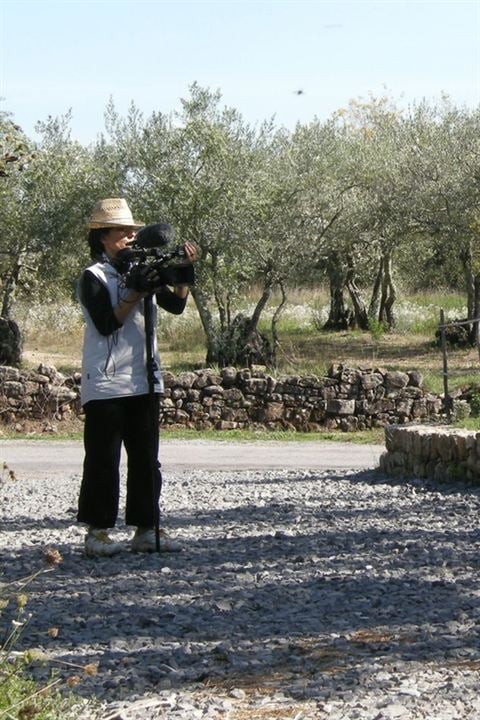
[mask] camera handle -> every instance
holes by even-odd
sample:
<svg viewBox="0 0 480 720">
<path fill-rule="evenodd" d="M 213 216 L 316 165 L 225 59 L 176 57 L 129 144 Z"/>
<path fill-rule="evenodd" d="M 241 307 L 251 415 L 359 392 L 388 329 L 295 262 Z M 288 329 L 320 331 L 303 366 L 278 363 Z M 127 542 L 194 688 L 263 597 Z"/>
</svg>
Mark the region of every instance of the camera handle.
<svg viewBox="0 0 480 720">
<path fill-rule="evenodd" d="M 154 423 L 158 422 L 155 401 L 155 386 L 157 382 L 156 373 L 159 369 L 155 358 L 154 345 L 153 303 L 152 294 L 149 293 L 144 299 L 144 317 L 146 352 L 146 366 L 149 396 L 149 412 L 152 424 L 151 431 L 150 445 L 151 459 L 151 479 L 152 499 L 155 522 L 155 540 L 156 552 L 160 553 L 160 541 L 159 510 L 155 490 L 158 457 L 155 453 L 156 444 L 155 439 L 158 428 L 154 427 Z"/>
</svg>

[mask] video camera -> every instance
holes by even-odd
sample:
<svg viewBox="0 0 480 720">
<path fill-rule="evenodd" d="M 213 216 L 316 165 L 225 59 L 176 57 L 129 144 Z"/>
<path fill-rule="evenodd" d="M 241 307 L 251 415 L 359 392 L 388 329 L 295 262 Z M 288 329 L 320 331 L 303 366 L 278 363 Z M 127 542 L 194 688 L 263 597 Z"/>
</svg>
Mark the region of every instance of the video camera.
<svg viewBox="0 0 480 720">
<path fill-rule="evenodd" d="M 174 235 L 171 226 L 166 223 L 158 223 L 145 226 L 137 234 L 133 243 L 128 247 L 118 253 L 115 259 L 115 267 L 122 276 L 125 287 L 141 292 L 152 292 L 161 285 L 182 286 L 190 286 L 194 284 L 194 267 L 189 261 L 185 261 L 186 256 L 184 246 L 177 246 L 167 252 L 160 249 L 170 244 L 173 240 Z"/>
</svg>

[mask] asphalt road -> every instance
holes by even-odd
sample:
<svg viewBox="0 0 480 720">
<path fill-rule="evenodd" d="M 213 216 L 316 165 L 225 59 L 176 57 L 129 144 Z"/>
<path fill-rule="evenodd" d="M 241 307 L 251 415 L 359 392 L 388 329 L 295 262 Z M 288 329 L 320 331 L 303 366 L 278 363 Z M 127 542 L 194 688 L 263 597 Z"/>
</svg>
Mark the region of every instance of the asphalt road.
<svg viewBox="0 0 480 720">
<path fill-rule="evenodd" d="M 297 469 L 327 470 L 342 469 L 369 469 L 377 467 L 380 456 L 385 449 L 383 445 L 364 445 L 324 442 L 285 442 L 275 441 L 247 443 L 193 440 L 166 440 L 161 443 L 160 456 L 163 469 L 171 471 L 198 469 L 208 470 Z M 6 440 L 0 440 L 0 463 L 5 463 L 18 475 L 81 473 L 83 459 L 83 447 L 82 442 Z M 126 460 L 123 454 L 122 463 Z"/>
</svg>

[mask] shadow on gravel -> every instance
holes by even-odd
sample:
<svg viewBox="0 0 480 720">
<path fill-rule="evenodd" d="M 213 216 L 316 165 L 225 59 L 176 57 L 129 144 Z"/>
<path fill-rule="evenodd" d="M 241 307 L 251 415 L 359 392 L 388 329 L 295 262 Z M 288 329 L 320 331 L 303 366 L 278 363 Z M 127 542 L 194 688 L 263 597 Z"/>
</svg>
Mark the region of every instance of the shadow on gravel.
<svg viewBox="0 0 480 720">
<path fill-rule="evenodd" d="M 72 524 L 72 520 L 58 518 L 46 517 L 42 519 L 34 519 L 24 516 L 18 516 L 7 520 L 2 520 L 0 529 L 2 533 L 34 532 L 39 529 L 62 530 L 68 529 Z"/>
<path fill-rule="evenodd" d="M 335 488 L 319 502 L 309 476 L 301 502 L 277 502 L 273 496 L 226 509 L 187 509 L 168 515 L 170 529 L 196 528 L 195 540 L 189 540 L 181 554 L 141 556 L 127 552 L 108 560 L 86 560 L 79 546 L 57 545 L 65 559 L 55 572 L 39 577 L 30 589 L 32 620 L 21 641 L 24 646 L 40 646 L 57 656 L 74 663 L 99 662 L 99 675 L 94 686 L 111 699 L 128 697 L 130 693 L 198 683 L 231 688 L 277 682 L 284 692 L 295 694 L 298 683 L 317 678 L 317 682 L 358 683 L 373 663 L 389 664 L 399 660 L 442 664 L 478 662 L 479 656 L 480 540 L 479 493 L 424 484 L 404 485 L 364 472 L 328 476 L 328 482 L 361 488 L 337 509 Z M 18 577 L 40 565 L 41 549 L 28 546 L 0 553 L 5 580 Z M 5 529 L 35 532 L 35 523 L 23 517 L 11 518 Z M 51 518 L 52 527 L 62 529 L 72 523 L 62 518 Z M 390 490 L 377 499 L 373 488 L 380 482 Z M 87 695 L 93 690 L 88 680 L 76 690 Z M 294 484 L 305 482 L 303 473 L 286 479 Z M 47 635 L 49 627 L 60 627 L 56 640 Z M 46 676 L 49 669 L 38 666 L 34 673 Z M 222 486 L 227 487 L 236 478 L 226 478 Z"/>
</svg>

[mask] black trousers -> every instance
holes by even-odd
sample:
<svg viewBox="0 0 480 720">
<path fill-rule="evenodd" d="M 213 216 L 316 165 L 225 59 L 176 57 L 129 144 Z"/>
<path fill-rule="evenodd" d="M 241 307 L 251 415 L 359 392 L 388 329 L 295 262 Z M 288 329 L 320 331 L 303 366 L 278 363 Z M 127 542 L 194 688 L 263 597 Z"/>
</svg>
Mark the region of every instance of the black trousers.
<svg viewBox="0 0 480 720">
<path fill-rule="evenodd" d="M 125 520 L 127 525 L 154 527 L 159 517 L 159 502 L 162 480 L 158 459 L 159 441 L 159 396 L 140 395 L 90 401 L 84 405 L 85 416 L 84 441 L 85 454 L 77 520 L 97 528 L 114 528 L 118 514 L 120 483 L 119 468 L 122 442 L 128 457 Z"/>
</svg>

